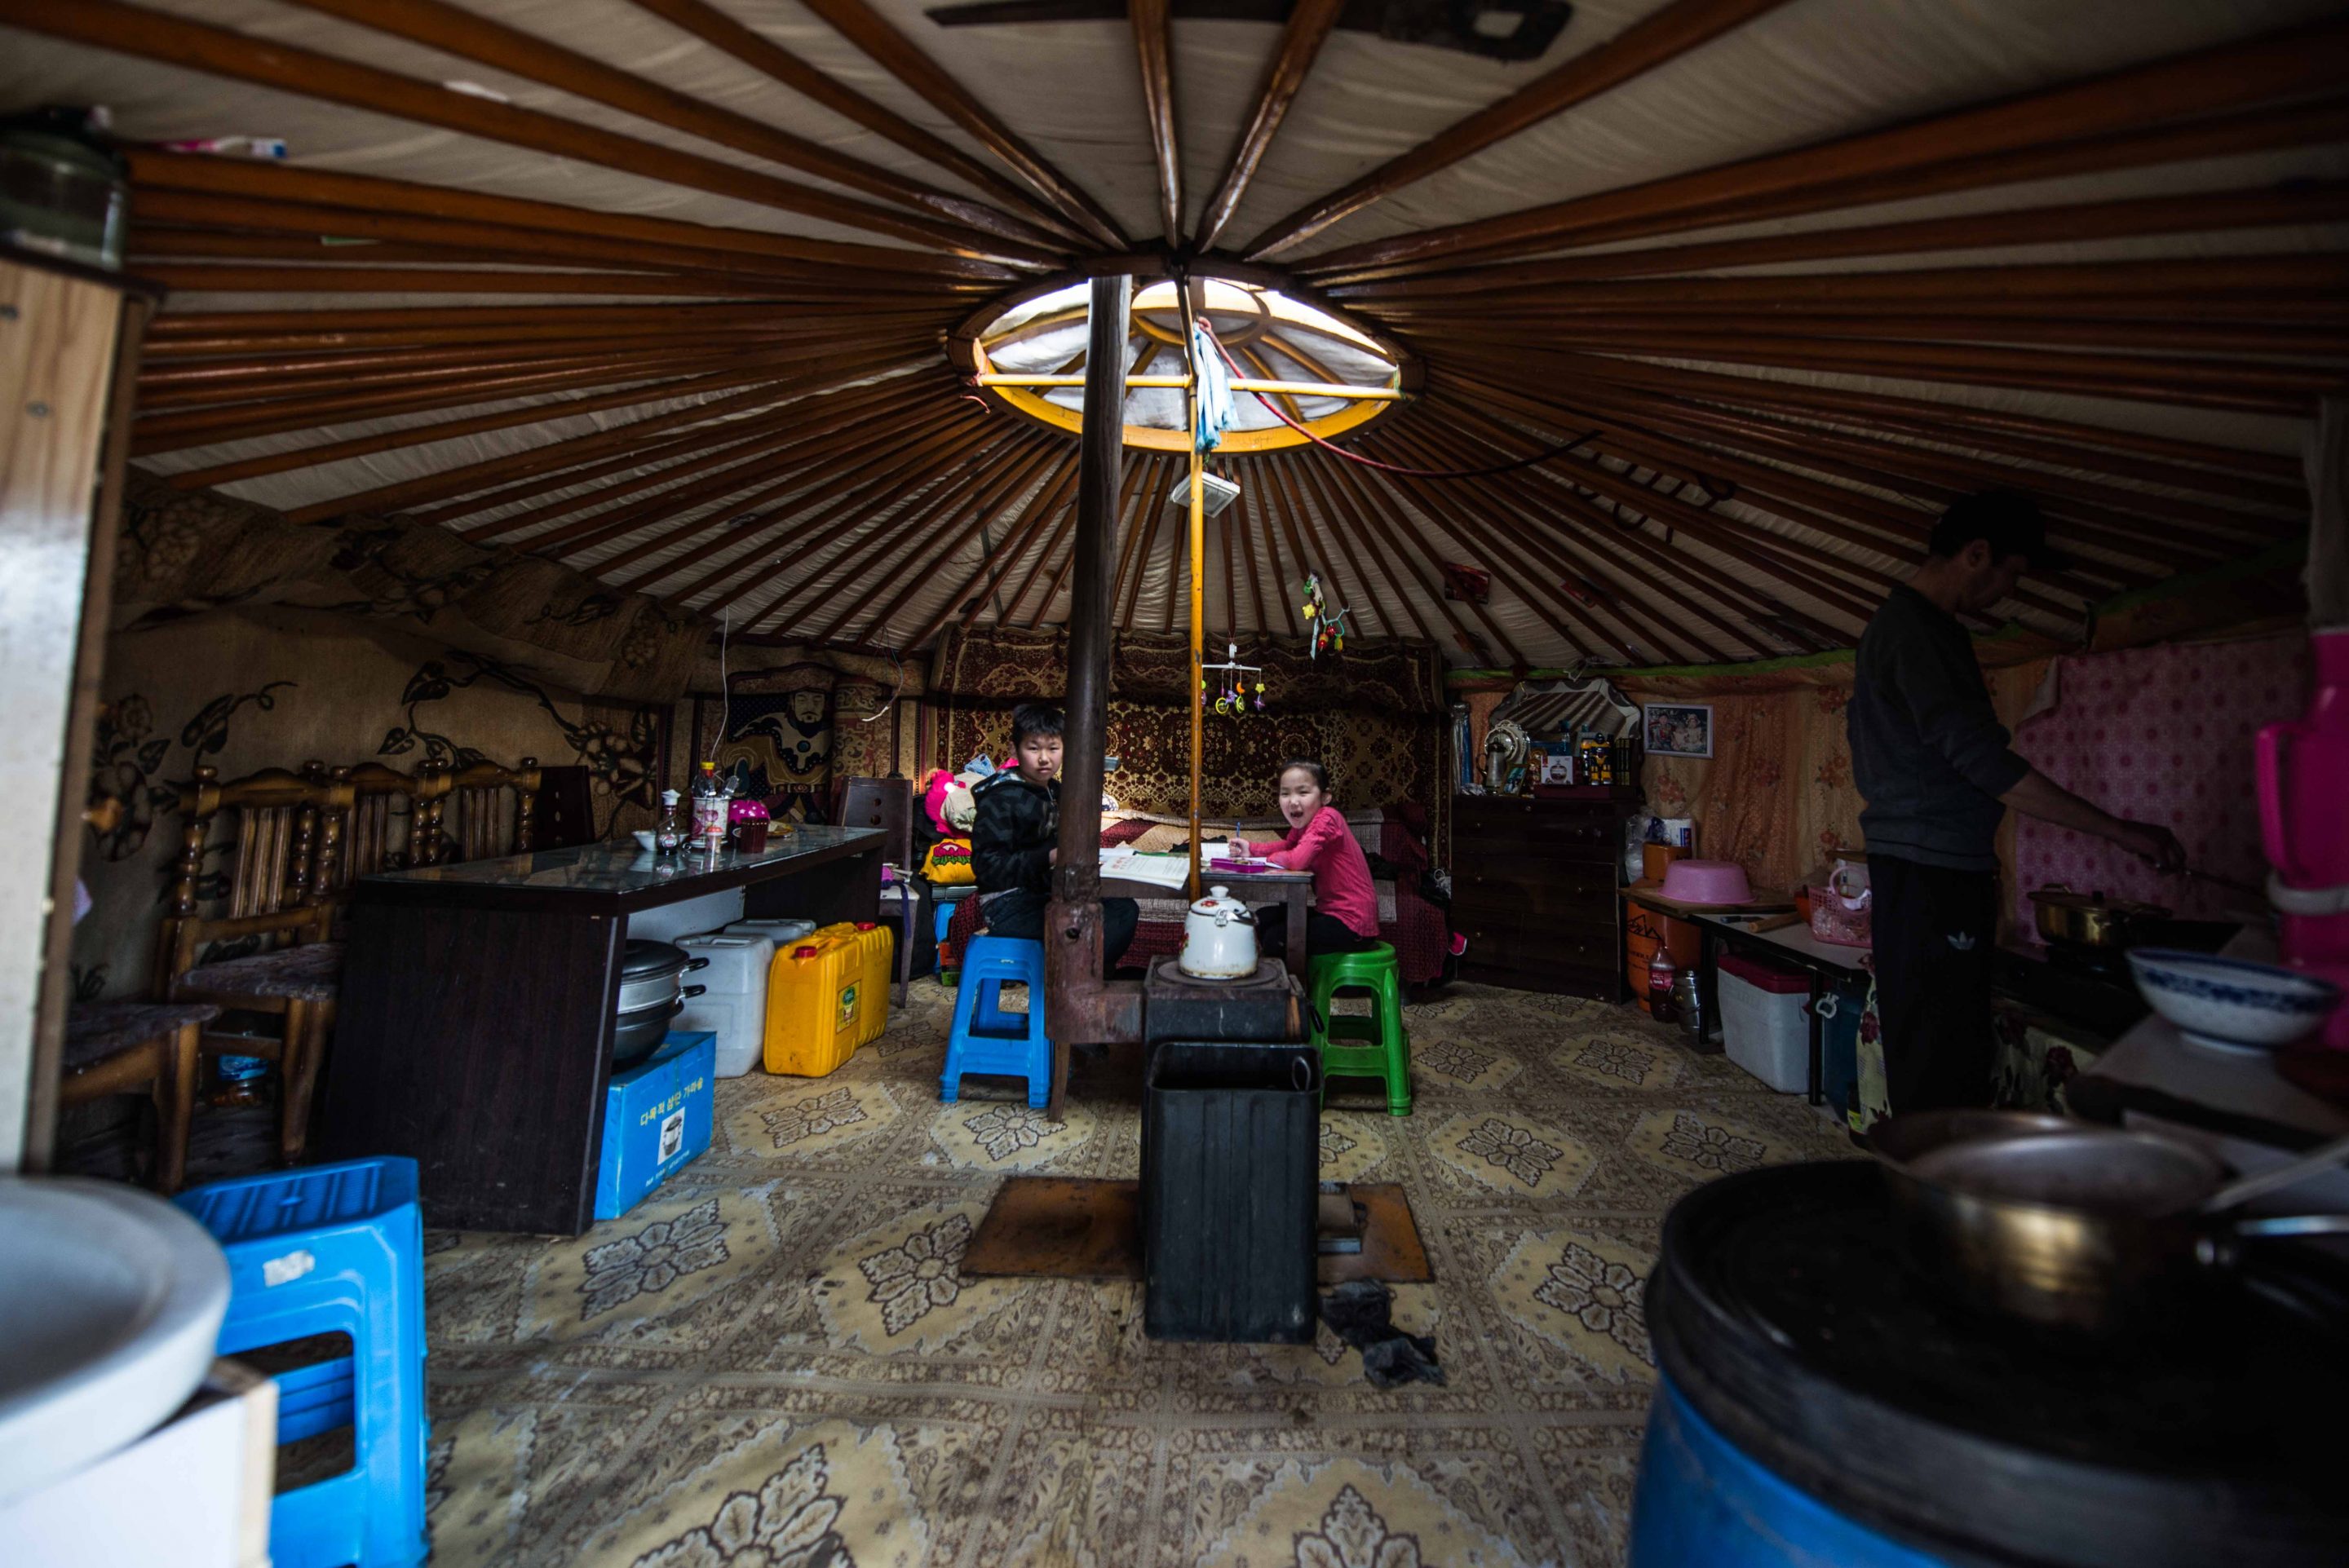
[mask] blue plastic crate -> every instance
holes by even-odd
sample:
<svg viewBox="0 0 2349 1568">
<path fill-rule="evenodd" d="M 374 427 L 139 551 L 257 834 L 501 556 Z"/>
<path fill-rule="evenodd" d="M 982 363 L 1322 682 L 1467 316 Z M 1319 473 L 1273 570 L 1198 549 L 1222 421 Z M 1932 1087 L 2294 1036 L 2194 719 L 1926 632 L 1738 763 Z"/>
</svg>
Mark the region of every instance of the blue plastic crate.
<svg viewBox="0 0 2349 1568">
<path fill-rule="evenodd" d="M 596 1221 L 611 1220 L 626 1212 L 678 1170 L 708 1150 L 713 1135 L 716 1034 L 701 1031 L 671 1032 L 662 1046 L 643 1062 L 613 1074 L 608 1089 L 594 1214 Z"/>
</svg>

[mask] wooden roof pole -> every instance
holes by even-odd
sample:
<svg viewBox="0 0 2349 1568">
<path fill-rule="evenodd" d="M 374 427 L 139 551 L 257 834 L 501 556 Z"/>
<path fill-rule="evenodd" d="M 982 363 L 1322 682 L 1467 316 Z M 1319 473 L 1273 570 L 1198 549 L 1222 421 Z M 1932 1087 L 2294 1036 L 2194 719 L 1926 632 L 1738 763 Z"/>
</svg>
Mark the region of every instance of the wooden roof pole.
<svg viewBox="0 0 2349 1568">
<path fill-rule="evenodd" d="M 968 633 L 991 598 L 996 602 L 996 624 L 1002 625 L 1008 621 L 1009 606 L 1001 600 L 1000 586 L 1044 531 L 1044 523 L 1074 514 L 1070 503 L 1076 479 L 1076 466 L 1072 460 L 1056 471 L 1050 483 L 1027 509 L 991 561 L 983 557 L 979 567 L 947 601 L 949 616 L 960 606 L 960 630 Z M 906 639 L 908 645 L 918 646 L 937 628 L 927 624 L 914 636 Z"/>
<path fill-rule="evenodd" d="M 1827 415 L 1898 418 L 1919 428 L 1967 432 L 1966 438 L 2007 437 L 2062 443 L 2047 452 L 2048 461 L 2131 475 L 2134 470 L 2111 467 L 2116 451 L 2177 463 L 2165 476 L 2137 475 L 2151 482 L 2230 495 L 2238 483 L 2261 486 L 2259 493 L 2271 504 L 2304 511 L 2306 495 L 2289 456 L 2054 418 L 2007 413 L 1998 409 L 1835 387 L 1804 385 L 1770 378 L 1698 370 L 1584 353 L 1568 353 L 1549 359 L 1545 379 L 1566 386 L 1594 380 L 1727 403 L 1774 405 L 1819 410 Z"/>
<path fill-rule="evenodd" d="M 739 518 L 793 500 L 812 508 L 871 490 L 945 457 L 954 442 L 970 428 L 966 424 L 939 429 L 926 442 L 908 448 L 863 428 L 838 440 L 802 444 L 788 465 L 792 469 L 776 484 L 742 501 L 725 500 L 722 510 Z M 612 580 L 616 587 L 645 588 L 737 542 L 750 542 L 727 535 L 725 520 L 713 514 L 694 518 L 594 564 L 598 577 L 622 570 L 697 535 L 713 536 L 679 557 L 655 564 L 635 578 Z M 634 523 L 605 537 L 619 538 L 645 525 Z M 698 506 L 672 511 L 672 517 L 699 510 Z M 927 481 L 924 477 L 908 488 L 911 494 Z M 885 421 L 897 414 L 893 410 L 881 416 Z"/>
<path fill-rule="evenodd" d="M 898 481 L 873 500 L 859 500 L 846 490 L 833 490 L 780 526 L 772 513 L 751 537 L 751 550 L 706 573 L 667 596 L 667 603 L 690 603 L 717 584 L 733 580 L 733 586 L 695 609 L 710 616 L 761 590 L 763 580 L 756 575 L 756 557 L 776 549 L 798 552 L 809 583 L 845 558 L 846 551 L 822 563 L 814 558 L 877 516 L 928 489 L 928 478 L 906 476 L 905 467 L 894 467 L 885 476 Z M 972 481 L 984 484 L 997 462 L 1009 459 L 1018 435 L 1009 431 L 970 445 Z M 797 589 L 785 589 L 758 609 L 761 618 Z M 949 495 L 949 490 L 936 490 L 926 503 L 926 512 Z M 816 527 L 829 511 L 834 511 L 827 526 Z"/>
<path fill-rule="evenodd" d="M 464 419 L 398 432 L 388 447 L 427 443 L 475 431 L 550 421 L 576 414 L 667 401 L 756 383 L 748 388 L 628 422 L 364 491 L 353 492 L 287 512 L 291 521 L 312 521 L 354 511 L 378 511 L 469 493 L 489 483 L 569 467 L 583 459 L 635 448 L 647 435 L 711 423 L 735 412 L 780 407 L 861 381 L 914 366 L 927 367 L 935 362 L 918 356 L 875 366 L 840 356 L 818 365 L 800 366 L 787 387 L 767 367 L 531 407 L 481 418 L 495 424 Z M 281 467 L 296 469 L 388 448 L 371 444 L 378 438 L 359 438 L 291 454 L 300 459 Z M 244 478 L 224 470 L 245 468 L 242 462 L 194 472 Z M 281 471 L 273 466 L 254 472 Z"/>
<path fill-rule="evenodd" d="M 1661 66 L 1780 5 L 1785 0 L 1676 0 L 1604 43 L 1575 57 L 1506 98 L 1463 119 L 1429 140 L 1271 225 L 1249 245 L 1250 259 L 1260 259 L 1303 241 L 1396 190 L 1418 181 Z"/>
<path fill-rule="evenodd" d="M 1019 482 L 991 490 L 1001 473 L 1034 450 L 1019 431 L 1001 431 L 978 449 L 977 459 L 945 475 L 916 473 L 895 488 L 872 496 L 864 485 L 851 486 L 848 496 L 825 495 L 816 506 L 843 505 L 843 514 L 816 539 L 802 528 L 792 538 L 805 541 L 800 579 L 786 592 L 771 598 L 755 612 L 756 624 L 774 624 L 780 634 L 806 635 L 817 642 L 867 640 L 884 629 L 891 607 L 869 624 L 866 640 L 848 636 L 847 630 L 885 587 L 895 580 L 883 563 L 908 541 L 916 548 L 974 495 L 982 498 L 968 510 L 982 516 L 990 509 L 988 496 L 1017 492 Z M 786 612 L 784 605 L 804 594 L 824 595 L 827 576 L 833 595 L 844 594 L 852 581 L 867 580 L 865 593 L 811 634 L 806 624 L 817 607 L 811 602 L 806 619 Z M 846 537 L 851 542 L 819 565 L 812 556 Z M 917 580 L 928 573 L 901 569 L 895 575 Z M 739 590 L 719 602 L 747 595 Z"/>
<path fill-rule="evenodd" d="M 1067 714 L 1058 842 L 1044 932 L 1048 1003 L 1054 1023 L 1048 1118 L 1061 1118 L 1071 1046 L 1078 1042 L 1138 1040 L 1141 1037 L 1141 988 L 1104 983 L 1099 860 L 1100 813 L 1112 646 L 1109 610 L 1110 530 L 1113 522 L 1123 459 L 1124 347 L 1129 332 L 1132 279 L 1123 274 L 1092 279 L 1088 384 L 1079 451 L 1078 517 L 1068 639 Z"/>
<path fill-rule="evenodd" d="M 841 563 L 843 581 L 851 570 L 874 580 L 857 599 L 820 630 L 819 636 L 825 641 L 843 634 L 887 586 L 895 584 L 897 590 L 874 615 L 867 633 L 877 633 L 954 557 L 983 531 L 1005 508 L 1024 498 L 1031 504 L 1038 499 L 1034 486 L 1050 486 L 1054 469 L 1065 458 L 1065 449 L 1049 441 L 1018 480 L 988 501 L 971 508 L 960 527 L 939 537 L 942 529 L 926 526 L 873 535 L 860 544 L 864 560 L 854 569 Z M 911 545 L 903 557 L 885 566 L 902 545 Z M 926 641 L 926 637 L 905 639 L 908 646 Z"/>
<path fill-rule="evenodd" d="M 839 114 L 988 192 L 1009 210 L 1081 245 L 1092 242 L 1023 189 L 1002 177 L 982 162 L 843 85 L 704 0 L 632 0 L 640 6 Z"/>
<path fill-rule="evenodd" d="M 1073 530 L 1077 515 L 1073 505 L 1067 509 L 1043 549 L 1040 551 L 1025 579 L 1009 603 L 1006 614 L 1007 621 L 1015 617 L 1045 569 L 1056 557 L 1061 560 L 1035 610 L 1024 624 L 1031 631 L 1038 625 L 1057 595 L 1072 565 L 1073 555 L 1060 557 L 1061 546 Z M 1144 489 L 1144 477 L 1151 465 L 1146 459 L 1128 464 L 1119 499 L 1117 517 L 1120 529 L 1129 525 L 1123 521 L 1131 516 L 1138 494 Z"/>
<path fill-rule="evenodd" d="M 1059 241 L 988 205 L 943 191 L 611 66 L 541 36 L 488 19 L 439 0 L 286 0 L 291 3 L 532 80 L 897 204 L 946 222 L 987 231 L 1030 243 L 1059 244 Z"/>
<path fill-rule="evenodd" d="M 2349 218 L 2349 180 L 2294 181 L 2260 188 L 2045 206 L 1603 253 L 1396 278 L 1390 282 L 1331 286 L 1330 297 L 1346 300 L 1473 295 L 1489 292 L 1701 272 L 1715 268 L 2096 240 L 2338 222 Z"/>
<path fill-rule="evenodd" d="M 1127 12 L 1138 58 L 1143 103 L 1149 129 L 1159 196 L 1164 240 L 1170 250 L 1182 245 L 1183 214 L 1182 177 L 1173 82 L 1171 22 L 1168 0 L 1130 0 Z"/>
<path fill-rule="evenodd" d="M 1266 612 L 1252 527 L 1252 503 L 1245 484 L 1231 513 L 1239 522 L 1238 552 L 1247 577 L 1255 626 L 1259 632 L 1269 634 L 1273 629 Z M 1287 614 L 1287 597 L 1277 593 L 1276 596 Z M 1255 465 L 1243 473 L 1253 479 Z M 1292 635 L 1296 630 L 1292 619 L 1288 624 Z"/>
<path fill-rule="evenodd" d="M 898 79 L 958 123 L 971 136 L 1088 234 L 1115 252 L 1129 249 L 1129 242 L 1109 214 L 1032 150 L 950 75 L 934 62 L 863 0 L 807 0 L 808 8 Z"/>
<path fill-rule="evenodd" d="M 2213 49 L 2192 50 L 2038 91 L 1909 121 L 1896 126 L 1481 220 L 1361 243 L 1315 256 L 1307 270 L 1318 277 L 1404 263 L 1425 267 L 1471 253 L 1487 255 L 1558 249 L 1606 223 L 1692 214 L 1753 200 L 1826 192 L 1838 186 L 1935 170 L 2053 143 L 2125 131 L 2278 99 L 2336 91 L 2349 60 L 2349 22 L 2332 20 L 2279 30 Z"/>
<path fill-rule="evenodd" d="M 1200 253 L 1209 252 L 1238 208 L 1262 160 L 1336 21 L 1344 9 L 1345 0 L 1297 0 L 1287 19 L 1279 46 L 1259 90 L 1257 106 L 1221 184 L 1204 208 L 1195 249 Z"/>
<path fill-rule="evenodd" d="M 714 250 L 769 263 L 784 261 L 951 279 L 1006 280 L 1021 274 L 995 263 L 863 242 L 810 239 L 767 231 L 706 224 L 682 220 L 601 211 L 548 201 L 449 188 L 382 176 L 343 173 L 261 160 L 157 151 L 130 146 L 122 150 L 131 166 L 136 204 L 160 191 L 211 198 L 202 207 L 240 211 L 243 198 L 270 205 L 313 204 L 348 211 L 345 222 L 366 222 L 373 214 L 631 241 L 655 252 Z"/>
<path fill-rule="evenodd" d="M 0 0 L 0 22 L 84 44 L 549 153 L 895 237 L 930 248 L 1048 266 L 1057 263 L 1058 253 L 798 184 L 767 173 L 515 106 L 448 90 L 436 83 L 113 0 L 76 0 L 63 6 L 38 0 Z"/>
</svg>

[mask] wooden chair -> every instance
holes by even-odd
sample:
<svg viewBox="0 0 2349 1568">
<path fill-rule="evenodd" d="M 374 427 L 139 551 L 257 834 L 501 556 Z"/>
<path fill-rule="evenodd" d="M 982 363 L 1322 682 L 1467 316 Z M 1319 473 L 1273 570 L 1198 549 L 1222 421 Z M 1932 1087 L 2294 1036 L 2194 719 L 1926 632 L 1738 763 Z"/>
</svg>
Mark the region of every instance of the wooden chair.
<svg viewBox="0 0 2349 1568">
<path fill-rule="evenodd" d="M 842 827 L 881 829 L 885 835 L 884 860 L 903 876 L 910 879 L 913 811 L 912 782 L 904 779 L 854 778 L 846 780 L 835 819 Z M 896 946 L 896 1005 L 901 1008 L 905 1005 L 918 906 L 917 900 L 900 898 L 901 927 Z"/>
<path fill-rule="evenodd" d="M 202 1026 L 216 1018 L 221 1009 L 209 1004 L 119 1001 L 76 1005 L 68 1014 L 58 1103 L 68 1108 L 110 1095 L 144 1092 L 151 1096 L 157 1117 L 156 1144 L 149 1183 L 161 1193 L 176 1192 L 184 1181 Z"/>
<path fill-rule="evenodd" d="M 412 776 L 374 762 L 331 769 L 314 762 L 305 767 L 304 777 L 318 787 L 348 784 L 354 799 L 343 829 L 341 853 L 322 870 L 321 894 L 333 901 L 332 934 L 339 939 L 346 926 L 348 892 L 359 877 L 429 862 L 425 857 L 439 846 L 439 804 L 451 790 L 451 777 L 445 769 L 427 762 Z"/>
<path fill-rule="evenodd" d="M 347 779 L 319 779 L 314 763 L 311 778 L 273 768 L 224 785 L 208 767 L 180 790 L 179 809 L 185 821 L 168 912 L 160 934 L 156 985 L 161 999 L 283 1016 L 283 1033 L 275 1037 L 206 1031 L 199 1042 L 203 1053 L 254 1055 L 276 1061 L 282 1079 L 280 1150 L 286 1161 L 298 1161 L 305 1146 L 310 1109 L 324 1049 L 332 1027 L 342 955 L 342 944 L 330 939 L 344 828 L 351 818 L 356 790 Z M 226 872 L 207 877 L 204 849 L 214 822 L 225 811 L 232 817 Z M 198 962 L 216 942 L 259 942 L 262 950 L 222 961 Z M 222 912 L 208 917 L 200 912 L 212 903 Z"/>
<path fill-rule="evenodd" d="M 454 806 L 455 861 L 472 861 L 529 852 L 533 846 L 535 799 L 543 780 L 535 758 L 524 757 L 517 769 L 510 769 L 492 763 L 478 763 L 449 775 L 449 789 Z M 437 812 L 433 819 L 435 849 L 443 848 Z"/>
</svg>

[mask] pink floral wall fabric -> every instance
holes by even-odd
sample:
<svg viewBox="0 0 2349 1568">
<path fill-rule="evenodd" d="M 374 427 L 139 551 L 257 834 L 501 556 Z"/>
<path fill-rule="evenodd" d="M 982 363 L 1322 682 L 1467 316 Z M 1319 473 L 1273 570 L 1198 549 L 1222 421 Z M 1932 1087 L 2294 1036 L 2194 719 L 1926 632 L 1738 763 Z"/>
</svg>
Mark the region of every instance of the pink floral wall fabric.
<svg viewBox="0 0 2349 1568">
<path fill-rule="evenodd" d="M 2268 872 L 2260 839 L 2251 748 L 2258 728 L 2302 712 L 2311 675 L 2306 639 L 2296 634 L 2232 643 L 2152 647 L 2061 658 L 2054 667 L 2054 703 L 2018 727 L 2015 748 L 2054 780 L 2119 816 L 2166 826 L 2178 835 L 2194 869 L 2231 881 L 2261 885 Z M 2101 840 L 2025 818 L 2016 827 L 2014 910 L 2018 931 L 2034 929 L 2025 892 L 2054 882 L 2168 907 L 2184 918 L 2218 919 L 2247 900 L 2205 882 L 2163 875 Z"/>
</svg>

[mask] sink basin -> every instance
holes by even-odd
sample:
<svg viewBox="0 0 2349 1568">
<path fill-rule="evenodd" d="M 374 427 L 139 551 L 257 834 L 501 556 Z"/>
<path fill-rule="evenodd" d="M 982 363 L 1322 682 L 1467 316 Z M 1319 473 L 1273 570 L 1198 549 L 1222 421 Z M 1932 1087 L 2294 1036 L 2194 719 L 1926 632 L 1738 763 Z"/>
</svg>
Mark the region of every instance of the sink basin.
<svg viewBox="0 0 2349 1568">
<path fill-rule="evenodd" d="M 226 1256 L 204 1229 L 168 1202 L 126 1185 L 73 1178 L 0 1178 L 0 1503 L 73 1472 L 141 1437 L 175 1411 L 196 1389 L 213 1357 L 231 1289 Z"/>
</svg>

